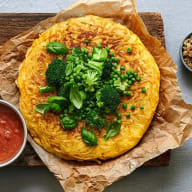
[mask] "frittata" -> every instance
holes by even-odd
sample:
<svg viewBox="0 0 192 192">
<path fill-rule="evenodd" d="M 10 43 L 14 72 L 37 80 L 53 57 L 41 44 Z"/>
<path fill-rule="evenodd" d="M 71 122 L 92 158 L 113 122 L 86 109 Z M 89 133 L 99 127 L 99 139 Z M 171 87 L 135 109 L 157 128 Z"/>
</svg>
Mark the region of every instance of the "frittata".
<svg viewBox="0 0 192 192">
<path fill-rule="evenodd" d="M 104 160 L 118 156 L 128 151 L 138 144 L 141 139 L 148 128 L 154 115 L 158 102 L 159 97 L 160 75 L 158 67 L 153 57 L 143 44 L 137 35 L 132 32 L 128 28 L 109 19 L 90 15 L 82 17 L 69 19 L 63 22 L 56 24 L 41 34 L 39 38 L 34 41 L 31 47 L 28 51 L 25 59 L 21 65 L 17 84 L 20 91 L 20 109 L 25 119 L 28 128 L 35 142 L 42 146 L 46 150 L 64 159 L 71 160 L 95 160 L 99 159 Z M 140 82 L 135 82 L 130 89 L 132 93 L 131 97 L 121 96 L 121 103 L 118 107 L 118 112 L 122 114 L 122 123 L 120 133 L 114 137 L 112 137 L 108 140 L 103 139 L 106 133 L 105 129 L 96 130 L 92 129 L 97 137 L 98 145 L 94 146 L 88 146 L 82 141 L 81 134 L 81 129 L 86 127 L 85 121 L 79 121 L 78 127 L 69 131 L 62 128 L 60 124 L 59 116 L 50 112 L 42 115 L 33 109 L 39 102 L 46 102 L 48 97 L 56 95 L 56 92 L 46 93 L 43 94 L 39 92 L 39 88 L 47 85 L 45 74 L 49 64 L 57 56 L 46 51 L 46 44 L 52 41 L 62 42 L 70 51 L 75 47 L 85 47 L 85 40 L 90 40 L 86 47 L 91 52 L 93 46 L 100 44 L 104 47 L 108 47 L 119 59 L 118 66 L 123 66 L 127 70 L 135 70 L 142 79 Z M 107 115 L 107 119 L 111 121 L 116 118 L 114 115 Z M 131 46 L 131 55 L 127 52 Z M 121 104 L 127 104 L 126 108 Z M 130 108 L 134 105 L 135 109 Z M 127 114 L 131 114 L 128 118 Z"/>
</svg>

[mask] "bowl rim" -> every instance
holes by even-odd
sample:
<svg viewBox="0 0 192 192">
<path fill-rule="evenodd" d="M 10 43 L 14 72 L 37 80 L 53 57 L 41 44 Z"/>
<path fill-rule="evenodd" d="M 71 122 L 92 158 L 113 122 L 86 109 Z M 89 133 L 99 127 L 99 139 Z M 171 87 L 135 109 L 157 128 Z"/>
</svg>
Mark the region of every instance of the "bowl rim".
<svg viewBox="0 0 192 192">
<path fill-rule="evenodd" d="M 22 123 L 24 131 L 24 135 L 23 142 L 20 148 L 16 154 L 9 160 L 5 162 L 1 163 L 0 164 L 0 168 L 3 167 L 4 167 L 12 163 L 20 156 L 24 149 L 26 145 L 27 139 L 27 133 L 28 133 L 26 124 L 24 119 L 22 115 L 18 109 L 13 105 L 6 101 L 0 99 L 0 105 L 3 105 L 9 108 L 15 112 L 16 112 L 16 113 L 19 117 Z"/>
<path fill-rule="evenodd" d="M 179 50 L 180 54 L 180 58 L 182 62 L 183 65 L 191 72 L 192 72 L 192 68 L 189 67 L 184 60 L 183 55 L 183 47 L 185 40 L 191 36 L 192 34 L 192 32 L 190 33 L 185 37 L 180 46 L 180 52 Z"/>
</svg>

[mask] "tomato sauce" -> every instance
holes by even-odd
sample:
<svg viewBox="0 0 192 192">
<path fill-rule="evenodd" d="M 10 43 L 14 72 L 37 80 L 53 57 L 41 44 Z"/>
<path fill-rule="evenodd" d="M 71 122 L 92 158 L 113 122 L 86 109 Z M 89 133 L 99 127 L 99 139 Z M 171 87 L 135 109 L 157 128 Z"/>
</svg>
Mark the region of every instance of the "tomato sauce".
<svg viewBox="0 0 192 192">
<path fill-rule="evenodd" d="M 0 105 L 0 163 L 3 163 L 9 160 L 17 154 L 23 143 L 24 137 L 24 131 L 22 123 L 19 117 L 16 113 L 6 106 Z"/>
</svg>

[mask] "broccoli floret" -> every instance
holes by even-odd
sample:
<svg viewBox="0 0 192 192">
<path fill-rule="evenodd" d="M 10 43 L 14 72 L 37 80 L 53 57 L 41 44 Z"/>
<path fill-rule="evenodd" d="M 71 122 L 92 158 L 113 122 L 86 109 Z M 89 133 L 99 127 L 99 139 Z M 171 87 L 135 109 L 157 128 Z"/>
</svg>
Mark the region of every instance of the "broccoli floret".
<svg viewBox="0 0 192 192">
<path fill-rule="evenodd" d="M 48 68 L 45 74 L 46 74 L 46 79 L 48 83 L 48 85 L 54 86 L 58 86 L 64 83 L 65 79 L 65 73 L 66 63 L 64 62 L 60 59 L 54 59 L 48 66 Z"/>
<path fill-rule="evenodd" d="M 113 86 L 114 84 L 114 86 L 118 91 L 123 92 L 125 91 L 128 85 L 127 82 L 123 81 L 125 82 L 121 82 L 120 78 L 119 80 L 118 78 L 116 81 L 115 79 Z"/>
<path fill-rule="evenodd" d="M 112 71 L 112 61 L 109 59 L 108 59 L 104 62 L 103 66 L 102 77 L 100 77 L 104 80 L 108 80 L 110 77 L 110 75 Z"/>
<path fill-rule="evenodd" d="M 106 49 L 102 49 L 94 47 L 93 50 L 92 56 L 92 60 L 97 61 L 105 61 L 107 59 L 108 55 L 108 53 Z"/>
<path fill-rule="evenodd" d="M 104 119 L 100 118 L 96 112 L 94 111 L 89 111 L 86 116 L 86 124 L 94 128 L 95 129 L 100 129 L 106 126 L 107 125 L 107 121 Z"/>
<path fill-rule="evenodd" d="M 99 84 L 99 77 L 97 72 L 89 70 L 88 72 L 87 70 L 87 73 L 83 75 L 84 82 L 85 86 L 86 87 L 88 91 L 93 92 L 94 92 L 95 88 L 95 86 Z"/>
<path fill-rule="evenodd" d="M 72 50 L 72 53 L 66 57 L 67 62 L 69 62 L 69 61 L 77 65 L 82 64 L 85 62 L 88 62 L 88 57 L 86 53 L 78 47 L 74 47 Z"/>
<path fill-rule="evenodd" d="M 108 85 L 106 86 L 105 86 L 97 91 L 96 96 L 97 100 L 97 104 L 99 107 L 104 109 L 106 113 L 116 112 L 116 110 L 118 106 L 120 103 L 120 95 L 116 89 L 113 87 Z"/>
</svg>

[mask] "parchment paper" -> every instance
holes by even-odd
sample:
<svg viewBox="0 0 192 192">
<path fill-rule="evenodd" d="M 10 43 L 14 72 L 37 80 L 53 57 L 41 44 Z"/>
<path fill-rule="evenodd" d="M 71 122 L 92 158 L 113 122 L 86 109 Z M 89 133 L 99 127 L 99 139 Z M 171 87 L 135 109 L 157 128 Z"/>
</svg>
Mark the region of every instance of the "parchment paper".
<svg viewBox="0 0 192 192">
<path fill-rule="evenodd" d="M 19 92 L 16 86 L 15 81 L 18 75 L 18 68 L 25 56 L 26 51 L 30 46 L 35 38 L 42 32 L 54 24 L 58 22 L 66 20 L 67 18 L 81 16 L 89 14 L 112 18 L 116 21 L 125 25 L 140 37 L 142 41 L 154 57 L 160 69 L 161 75 L 160 99 L 158 108 L 150 127 L 140 143 L 134 149 L 115 159 L 106 161 L 101 164 L 91 163 L 81 163 L 62 160 L 47 152 L 33 141 L 29 134 L 28 139 L 32 146 L 49 169 L 57 178 L 66 192 L 100 192 L 107 186 L 124 176 L 128 175 L 145 162 L 163 153 L 168 150 L 181 146 L 183 142 L 192 136 L 192 106 L 183 101 L 180 90 L 177 83 L 176 74 L 176 67 L 171 57 L 161 45 L 157 39 L 149 35 L 144 25 L 137 14 L 135 0 L 80 0 L 68 9 L 61 12 L 56 16 L 41 22 L 30 30 L 11 39 L 0 47 L 0 94 L 2 98 L 18 106 L 19 102 Z"/>
</svg>

